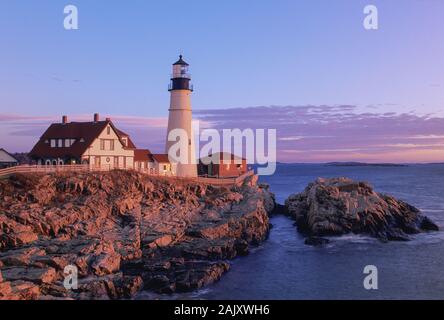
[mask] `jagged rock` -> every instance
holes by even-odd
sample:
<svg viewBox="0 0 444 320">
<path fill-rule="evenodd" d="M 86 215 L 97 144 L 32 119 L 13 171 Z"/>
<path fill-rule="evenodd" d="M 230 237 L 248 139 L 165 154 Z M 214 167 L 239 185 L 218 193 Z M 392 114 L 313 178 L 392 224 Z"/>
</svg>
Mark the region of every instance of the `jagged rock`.
<svg viewBox="0 0 444 320">
<path fill-rule="evenodd" d="M 20 267 L 13 267 L 9 268 L 6 268 L 2 270 L 4 278 L 8 281 L 13 281 L 22 280 L 35 283 L 37 284 L 50 283 L 56 280 L 56 273 L 55 269 L 51 268 L 46 268 L 40 269 L 42 268 Z"/>
<path fill-rule="evenodd" d="M 418 209 L 406 203 L 391 196 L 378 193 L 373 190 L 370 185 L 364 182 L 356 182 L 347 178 L 320 179 L 308 185 L 304 192 L 292 195 L 285 201 L 286 211 L 295 219 L 299 231 L 308 236 L 315 236 L 340 235 L 348 233 L 367 234 L 385 241 L 406 241 L 410 239 L 408 235 L 430 230 L 438 230 L 438 226 L 429 219 L 422 216 Z"/>
<path fill-rule="evenodd" d="M 249 246 L 257 244 L 266 238 L 269 230 L 268 213 L 275 207 L 274 196 L 265 185 L 258 185 L 255 177 L 249 178 L 244 184 L 231 187 L 220 187 L 197 183 L 192 181 L 153 177 L 130 171 L 112 171 L 105 173 L 71 173 L 15 175 L 0 181 L 0 245 L 0 269 L 3 280 L 0 284 L 4 299 L 111 299 L 130 298 L 143 288 L 165 293 L 192 290 L 218 280 L 229 268 L 229 264 L 224 260 L 248 254 Z M 64 271 L 65 266 L 76 266 L 80 284 L 78 290 L 67 290 L 63 287 Z"/>
<path fill-rule="evenodd" d="M 169 234 L 164 234 L 166 235 L 157 235 L 145 237 L 143 241 L 149 248 L 165 247 L 171 244 L 174 240 L 173 236 Z"/>
<path fill-rule="evenodd" d="M 33 232 L 33 227 L 19 223 L 14 220 L 9 218 L 6 216 L 0 215 L 0 229 L 2 232 L 0 235 L 0 250 L 3 248 L 13 246 L 21 246 L 32 242 L 37 240 L 38 236 Z"/>
<path fill-rule="evenodd" d="M 119 279 L 116 279 L 115 283 L 117 296 L 120 298 L 130 298 L 134 296 L 143 286 L 143 281 L 141 277 L 139 276 L 126 276 Z"/>
<path fill-rule="evenodd" d="M 435 231 L 439 231 L 439 227 L 432 221 L 427 217 L 421 217 L 420 219 L 419 228 L 423 230 Z"/>
<path fill-rule="evenodd" d="M 118 271 L 120 268 L 120 261 L 121 263 L 120 255 L 116 253 L 106 253 L 108 254 L 103 254 L 97 257 L 95 261 L 92 265 L 91 267 L 96 275 L 101 276 L 111 274 Z"/>
<path fill-rule="evenodd" d="M 11 296 L 12 292 L 12 290 L 10 282 L 0 282 L 0 300 L 4 300 Z"/>
<path fill-rule="evenodd" d="M 116 297 L 115 287 L 111 277 L 104 277 L 102 278 L 89 278 L 83 281 L 80 281 L 79 286 L 77 291 L 79 291 L 78 298 L 85 300 L 107 300 Z"/>
<path fill-rule="evenodd" d="M 176 291 L 176 288 L 175 283 L 171 282 L 170 278 L 164 275 L 154 275 L 153 277 L 149 278 L 149 279 L 146 283 L 146 287 L 155 290 L 156 292 L 163 293 L 172 293 Z"/>
<path fill-rule="evenodd" d="M 38 285 L 34 283 L 20 280 L 12 282 L 4 282 L 3 284 L 7 285 L 6 289 L 0 285 L 0 300 L 35 300 L 40 298 L 41 293 Z"/>
</svg>

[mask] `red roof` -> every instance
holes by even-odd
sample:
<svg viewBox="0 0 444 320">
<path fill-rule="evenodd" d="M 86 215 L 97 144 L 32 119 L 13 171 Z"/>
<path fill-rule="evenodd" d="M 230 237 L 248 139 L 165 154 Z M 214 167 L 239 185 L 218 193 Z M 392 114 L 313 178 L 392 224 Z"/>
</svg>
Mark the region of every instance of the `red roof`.
<svg viewBox="0 0 444 320">
<path fill-rule="evenodd" d="M 87 149 L 106 127 L 109 123 L 120 139 L 124 133 L 116 129 L 112 122 L 107 120 L 108 121 L 88 122 L 81 122 L 59 123 L 51 124 L 31 151 L 30 156 L 34 158 L 51 157 L 76 157 L 78 158 L 84 154 Z M 75 142 L 69 147 L 56 148 L 51 147 L 50 140 L 53 139 L 75 139 Z M 128 139 L 128 149 L 135 149 L 134 145 L 127 135 L 125 135 Z M 122 141 L 120 142 L 124 145 Z"/>
<path fill-rule="evenodd" d="M 167 163 L 171 162 L 169 160 L 168 154 L 154 154 L 152 155 L 155 161 L 159 163 Z"/>
<path fill-rule="evenodd" d="M 129 135 L 122 131 L 116 128 L 115 127 L 116 132 L 121 138 L 123 137 L 127 138 L 128 143 L 127 148 L 132 149 L 136 149 L 136 147 L 135 145 L 130 138 Z"/>
<path fill-rule="evenodd" d="M 148 162 L 153 162 L 153 156 L 150 151 L 151 150 L 145 149 L 137 149 L 135 150 L 134 151 L 134 161 L 143 162 L 147 161 Z"/>
</svg>

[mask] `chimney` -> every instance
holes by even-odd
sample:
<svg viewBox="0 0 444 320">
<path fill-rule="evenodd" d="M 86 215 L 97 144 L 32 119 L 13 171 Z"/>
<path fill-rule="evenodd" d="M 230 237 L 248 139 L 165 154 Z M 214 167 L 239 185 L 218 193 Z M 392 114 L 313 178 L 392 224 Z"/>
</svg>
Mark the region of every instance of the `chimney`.
<svg viewBox="0 0 444 320">
<path fill-rule="evenodd" d="M 68 123 L 68 119 L 66 115 L 63 115 L 62 118 L 62 122 L 63 124 L 67 124 Z"/>
<path fill-rule="evenodd" d="M 98 122 L 99 120 L 99 115 L 100 114 L 96 113 L 94 115 L 94 122 Z"/>
<path fill-rule="evenodd" d="M 107 122 L 111 122 L 111 118 L 109 117 L 107 117 L 106 120 Z"/>
</svg>

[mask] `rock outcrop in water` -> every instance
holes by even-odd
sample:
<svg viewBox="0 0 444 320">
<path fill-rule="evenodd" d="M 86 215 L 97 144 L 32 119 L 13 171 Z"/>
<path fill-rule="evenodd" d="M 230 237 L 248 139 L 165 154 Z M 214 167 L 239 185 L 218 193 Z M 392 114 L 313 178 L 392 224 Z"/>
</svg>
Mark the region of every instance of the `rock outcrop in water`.
<svg viewBox="0 0 444 320">
<path fill-rule="evenodd" d="M 320 178 L 308 185 L 304 192 L 292 195 L 287 199 L 285 205 L 287 213 L 295 219 L 299 231 L 307 236 L 306 244 L 315 245 L 325 244 L 325 239 L 318 238 L 324 236 L 341 235 L 349 233 L 366 234 L 385 241 L 398 240 L 409 240 L 409 234 L 416 234 L 423 231 L 438 230 L 438 226 L 426 217 L 422 216 L 418 209 L 406 203 L 391 196 L 375 192 L 370 185 L 364 182 L 356 182 L 347 178 L 324 179 Z"/>
<path fill-rule="evenodd" d="M 107 173 L 100 173 L 36 175 L 19 175 L 0 181 L 0 299 L 110 299 L 130 298 L 143 289 L 164 293 L 193 290 L 215 281 L 230 267 L 228 260 L 240 255 L 247 255 L 250 245 L 259 243 L 267 237 L 269 226 L 267 212 L 274 209 L 274 197 L 265 186 L 257 186 L 256 176 L 248 178 L 242 187 L 218 187 L 181 180 L 155 178 L 133 172 L 114 171 Z M 68 264 L 78 268 L 79 284 L 77 290 L 66 290 L 63 285 L 64 269 Z"/>
</svg>

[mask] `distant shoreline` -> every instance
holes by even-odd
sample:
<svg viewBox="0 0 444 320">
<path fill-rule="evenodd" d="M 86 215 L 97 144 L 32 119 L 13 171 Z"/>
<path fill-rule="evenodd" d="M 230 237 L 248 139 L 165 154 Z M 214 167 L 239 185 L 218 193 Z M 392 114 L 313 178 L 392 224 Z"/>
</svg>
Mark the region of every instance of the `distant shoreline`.
<svg viewBox="0 0 444 320">
<path fill-rule="evenodd" d="M 349 167 L 354 166 L 363 166 L 382 167 L 406 167 L 409 165 L 407 164 L 385 163 L 371 163 L 353 162 L 332 162 L 324 164 L 327 166 Z"/>
<path fill-rule="evenodd" d="M 417 163 L 376 163 L 354 162 L 313 162 L 276 162 L 276 165 L 285 165 L 301 165 L 314 166 L 348 167 L 402 167 L 419 166 L 440 165 L 444 165 L 444 162 Z M 257 164 L 252 164 L 251 166 L 253 169 L 261 166 Z"/>
</svg>

